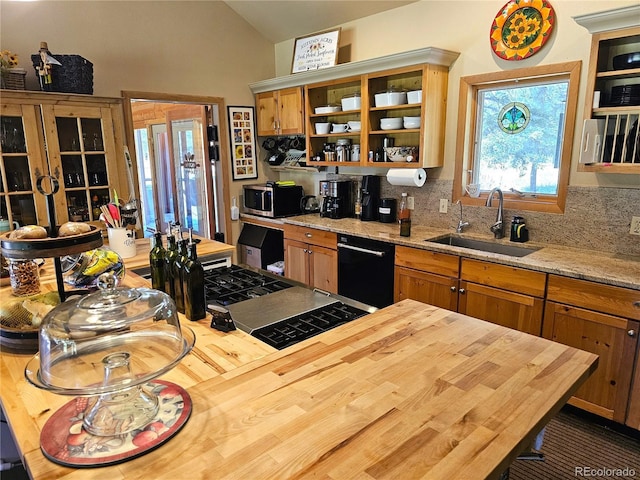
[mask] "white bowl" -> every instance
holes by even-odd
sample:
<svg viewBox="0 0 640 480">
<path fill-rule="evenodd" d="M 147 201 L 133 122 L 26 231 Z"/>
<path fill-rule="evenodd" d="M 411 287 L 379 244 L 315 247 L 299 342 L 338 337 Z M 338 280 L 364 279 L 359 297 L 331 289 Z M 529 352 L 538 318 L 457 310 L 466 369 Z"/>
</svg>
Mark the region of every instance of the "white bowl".
<svg viewBox="0 0 640 480">
<path fill-rule="evenodd" d="M 361 98 L 359 94 L 357 95 L 349 95 L 342 98 L 341 101 L 342 109 L 343 111 L 360 110 L 361 106 Z"/>
<path fill-rule="evenodd" d="M 408 103 L 407 102 L 407 92 L 383 92 L 381 93 L 375 94 L 374 98 L 375 100 L 375 106 L 378 107 L 394 106 Z"/>
<path fill-rule="evenodd" d="M 380 130 L 391 130 L 402 129 L 403 121 L 402 117 L 392 117 L 390 118 L 382 118 L 380 121 Z"/>
<path fill-rule="evenodd" d="M 400 146 L 396 147 L 385 147 L 384 149 L 387 156 L 387 159 L 393 162 L 417 162 L 418 158 L 418 147 L 408 146 Z"/>
<path fill-rule="evenodd" d="M 359 121 L 348 121 L 347 123 L 350 131 L 360 131 L 361 129 L 361 122 Z"/>
<path fill-rule="evenodd" d="M 422 99 L 422 90 L 414 90 L 416 91 L 411 91 L 407 92 L 407 102 L 410 104 L 414 104 L 421 103 Z"/>
<path fill-rule="evenodd" d="M 339 106 L 334 106 L 328 105 L 330 106 L 316 107 L 315 109 L 315 113 L 318 114 L 324 114 L 337 112 L 341 111 L 341 107 Z"/>
<path fill-rule="evenodd" d="M 328 134 L 330 130 L 331 126 L 331 123 L 319 122 L 315 124 L 315 128 L 316 134 Z"/>
<path fill-rule="evenodd" d="M 420 128 L 420 122 L 421 118 L 419 117 L 410 117 L 407 116 L 403 117 L 403 125 L 405 129 L 415 129 Z"/>
</svg>

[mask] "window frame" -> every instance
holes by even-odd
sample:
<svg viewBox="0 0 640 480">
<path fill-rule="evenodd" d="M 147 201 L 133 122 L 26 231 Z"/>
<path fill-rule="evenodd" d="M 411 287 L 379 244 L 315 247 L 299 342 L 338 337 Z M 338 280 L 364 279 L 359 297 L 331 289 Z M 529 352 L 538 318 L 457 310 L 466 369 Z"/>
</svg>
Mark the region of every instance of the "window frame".
<svg viewBox="0 0 640 480">
<path fill-rule="evenodd" d="M 508 191 L 504 192 L 504 208 L 553 213 L 564 213 L 570 173 L 575 130 L 581 60 L 556 64 L 539 66 L 461 77 L 459 94 L 458 117 L 454 177 L 452 197 L 454 202 L 460 200 L 464 205 L 485 206 L 489 191 L 482 192 L 478 198 L 471 198 L 465 191 L 468 171 L 474 160 L 474 147 L 477 126 L 476 122 L 478 105 L 477 96 L 479 90 L 517 80 L 521 82 L 543 81 L 545 77 L 564 78 L 568 79 L 567 105 L 558 179 L 557 195 L 522 196 Z"/>
</svg>

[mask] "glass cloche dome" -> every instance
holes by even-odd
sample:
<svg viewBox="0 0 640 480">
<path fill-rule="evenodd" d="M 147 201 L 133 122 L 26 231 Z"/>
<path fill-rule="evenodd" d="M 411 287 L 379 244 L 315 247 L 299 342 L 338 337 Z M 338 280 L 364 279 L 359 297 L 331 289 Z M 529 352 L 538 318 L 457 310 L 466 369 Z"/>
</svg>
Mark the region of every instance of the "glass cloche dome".
<svg viewBox="0 0 640 480">
<path fill-rule="evenodd" d="M 148 288 L 131 289 L 117 287 L 116 276 L 104 273 L 99 280 L 99 291 L 83 297 L 73 297 L 53 309 L 44 317 L 39 334 L 39 351 L 26 366 L 25 373 L 27 380 L 36 386 L 58 394 L 81 396 L 98 396 L 94 401 L 90 401 L 84 416 L 84 428 L 93 435 L 110 435 L 129 432 L 149 422 L 158 411 L 158 400 L 152 392 L 144 388 L 146 383 L 172 369 L 194 346 L 195 336 L 191 328 L 180 326 L 176 306 L 167 294 Z M 104 416 L 123 422 L 109 422 L 119 424 L 120 431 L 102 430 Z"/>
</svg>

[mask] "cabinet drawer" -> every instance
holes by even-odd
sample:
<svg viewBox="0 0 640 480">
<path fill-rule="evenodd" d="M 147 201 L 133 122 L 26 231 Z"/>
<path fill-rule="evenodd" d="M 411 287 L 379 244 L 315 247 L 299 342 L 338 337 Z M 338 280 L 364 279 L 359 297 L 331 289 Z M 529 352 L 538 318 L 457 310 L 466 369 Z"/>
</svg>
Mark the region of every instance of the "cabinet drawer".
<svg viewBox="0 0 640 480">
<path fill-rule="evenodd" d="M 640 320 L 640 307 L 635 307 L 634 302 L 640 301 L 640 291 L 583 280 L 553 275 L 549 275 L 549 281 L 547 297 L 550 300 L 609 314 L 621 316 L 632 319 Z"/>
<path fill-rule="evenodd" d="M 459 257 L 455 255 L 440 253 L 397 245 L 395 251 L 395 265 L 428 272 L 457 278 L 459 271 Z"/>
<path fill-rule="evenodd" d="M 284 236 L 285 238 L 320 246 L 336 250 L 337 248 L 337 234 L 328 231 L 305 227 L 294 225 L 284 224 Z"/>
<path fill-rule="evenodd" d="M 461 279 L 472 282 L 538 297 L 544 297 L 545 290 L 546 274 L 539 272 L 535 272 L 520 268 L 463 258 L 461 264 Z"/>
</svg>

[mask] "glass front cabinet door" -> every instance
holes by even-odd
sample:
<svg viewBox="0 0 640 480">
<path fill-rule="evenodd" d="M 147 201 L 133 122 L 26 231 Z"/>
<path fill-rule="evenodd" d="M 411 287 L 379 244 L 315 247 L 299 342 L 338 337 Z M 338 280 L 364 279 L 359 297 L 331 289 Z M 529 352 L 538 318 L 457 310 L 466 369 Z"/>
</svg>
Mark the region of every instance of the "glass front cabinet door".
<svg viewBox="0 0 640 480">
<path fill-rule="evenodd" d="M 57 225 L 68 221 L 98 221 L 100 214 L 100 206 L 114 200 L 115 194 L 124 199 L 130 198 L 127 185 L 127 174 L 125 166 L 123 150 L 122 108 L 119 99 L 38 93 L 16 93 L 3 90 L 1 106 L 2 189 L 0 193 L 0 217 L 9 220 L 10 229 L 29 224 L 49 225 L 47 214 L 47 199 L 36 187 L 40 175 L 50 175 L 57 180 L 58 190 L 54 198 Z M 43 182 L 45 193 L 51 192 L 50 182 Z"/>
<path fill-rule="evenodd" d="M 41 134 L 37 127 L 38 125 L 39 110 L 33 105 L 3 105 L 0 120 L 0 150 L 1 154 L 0 169 L 1 176 L 0 183 L 0 219 L 2 227 L 0 234 L 8 230 L 12 230 L 19 226 L 41 223 L 40 219 L 46 219 L 46 211 L 45 198 L 37 192 L 36 187 L 37 177 L 47 173 L 46 161 L 41 146 Z"/>
</svg>

